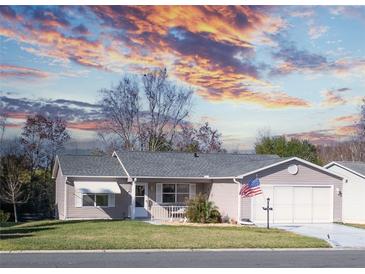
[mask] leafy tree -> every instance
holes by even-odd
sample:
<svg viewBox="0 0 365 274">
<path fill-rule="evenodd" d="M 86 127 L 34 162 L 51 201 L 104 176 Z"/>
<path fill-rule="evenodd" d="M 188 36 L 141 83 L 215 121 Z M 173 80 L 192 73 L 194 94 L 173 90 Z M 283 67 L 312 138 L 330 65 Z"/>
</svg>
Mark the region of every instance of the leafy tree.
<svg viewBox="0 0 365 274">
<path fill-rule="evenodd" d="M 17 210 L 17 205 L 25 203 L 28 201 L 29 197 L 25 192 L 25 184 L 29 183 L 30 177 L 28 172 L 25 168 L 24 158 L 22 156 L 12 155 L 5 155 L 2 160 L 0 179 L 1 188 L 0 191 L 0 198 L 3 202 L 11 204 L 13 207 L 14 221 L 18 223 Z"/>
<path fill-rule="evenodd" d="M 321 163 L 318 156 L 316 147 L 307 140 L 302 141 L 294 138 L 288 140 L 283 136 L 272 137 L 268 136 L 260 136 L 255 146 L 255 150 L 257 154 L 275 154 L 281 157 L 291 157 L 295 156 L 317 164 Z"/>
</svg>

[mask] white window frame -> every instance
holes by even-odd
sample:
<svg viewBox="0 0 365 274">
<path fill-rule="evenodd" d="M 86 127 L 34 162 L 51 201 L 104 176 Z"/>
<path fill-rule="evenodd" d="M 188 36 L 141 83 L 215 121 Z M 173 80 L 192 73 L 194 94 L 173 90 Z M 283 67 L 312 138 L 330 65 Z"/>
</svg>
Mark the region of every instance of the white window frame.
<svg viewBox="0 0 365 274">
<path fill-rule="evenodd" d="M 177 195 L 180 194 L 187 194 L 189 199 L 190 197 L 190 185 L 186 183 L 162 183 L 162 189 L 161 196 L 162 204 L 181 204 L 179 203 L 185 204 L 185 202 L 177 202 Z M 173 202 L 163 202 L 164 193 L 165 194 L 170 194 L 170 195 L 174 194 L 175 198 L 175 201 Z M 164 187 L 164 185 L 174 185 L 175 187 L 175 192 L 165 192 L 163 191 Z M 178 189 L 177 186 L 179 185 L 186 185 L 188 188 L 188 192 L 178 192 L 177 189 Z"/>
<path fill-rule="evenodd" d="M 80 207 L 87 208 L 109 208 L 109 202 L 110 197 L 108 196 L 111 194 L 105 193 L 82 193 L 81 198 L 81 204 L 82 206 Z M 97 206 L 96 203 L 96 195 L 106 195 L 107 197 L 107 203 L 108 205 L 106 206 Z M 89 205 L 91 206 L 84 206 L 83 203 L 83 199 L 84 195 L 93 195 L 94 197 L 94 204 L 93 206 Z"/>
</svg>

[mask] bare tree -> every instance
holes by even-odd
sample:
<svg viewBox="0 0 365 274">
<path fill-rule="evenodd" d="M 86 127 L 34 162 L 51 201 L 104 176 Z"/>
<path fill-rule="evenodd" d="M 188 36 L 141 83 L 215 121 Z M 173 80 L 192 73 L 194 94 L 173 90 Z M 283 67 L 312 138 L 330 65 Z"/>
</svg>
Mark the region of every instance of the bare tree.
<svg viewBox="0 0 365 274">
<path fill-rule="evenodd" d="M 120 137 L 123 143 L 123 148 L 130 150 L 134 148 L 139 138 L 141 129 L 140 126 L 140 100 L 138 83 L 134 77 L 128 76 L 124 76 L 117 86 L 113 87 L 110 89 L 104 89 L 99 92 L 102 94 L 102 99 L 101 103 L 104 116 L 109 120 L 108 129 Z"/>
<path fill-rule="evenodd" d="M 365 142 L 365 98 L 364 96 L 362 107 L 361 105 L 360 118 L 358 127 L 359 129 L 359 136 L 361 141 L 364 142 Z"/>
<path fill-rule="evenodd" d="M 105 153 L 110 154 L 111 154 L 115 151 L 123 148 L 123 147 L 118 140 L 115 135 L 104 131 L 98 131 L 97 134 L 99 138 L 100 142 L 100 144 L 98 148 Z"/>
<path fill-rule="evenodd" d="M 133 149 L 154 151 L 161 150 L 169 150 L 172 145 L 173 140 L 177 130 L 188 116 L 190 111 L 191 106 L 192 90 L 169 81 L 166 69 L 158 69 L 149 72 L 142 77 L 141 82 L 143 89 L 142 98 L 140 95 L 140 87 L 136 77 L 128 76 L 124 76 L 119 85 L 110 89 L 104 89 L 100 91 L 102 96 L 101 102 L 103 114 L 108 121 L 108 130 L 104 130 L 102 136 L 111 132 L 117 135 L 122 142 L 122 148 L 129 150 L 135 150 Z M 106 138 L 101 138 L 105 142 Z"/>
<path fill-rule="evenodd" d="M 46 153 L 44 149 L 46 141 L 47 136 L 45 132 L 45 124 L 47 123 L 47 119 L 41 115 L 37 115 L 33 116 L 29 116 L 26 121 L 21 134 L 21 142 L 24 148 L 26 159 L 27 157 L 29 168 L 33 173 L 37 167 L 41 165 L 42 162 L 45 163 L 46 157 Z"/>
<path fill-rule="evenodd" d="M 213 129 L 209 124 L 207 121 L 205 124 L 200 127 L 197 131 L 196 137 L 198 141 L 199 145 L 199 151 L 204 152 L 224 152 L 224 150 L 222 146 L 223 143 L 221 139 L 222 135 L 217 129 Z"/>
<path fill-rule="evenodd" d="M 182 125 L 180 130 L 176 136 L 175 144 L 176 148 L 178 151 L 191 152 L 198 152 L 199 150 L 199 143 L 196 137 L 197 131 L 190 123 L 186 123 Z"/>
<path fill-rule="evenodd" d="M 36 168 L 43 166 L 44 167 L 49 168 L 54 160 L 56 153 L 63 147 L 64 143 L 71 138 L 66 129 L 66 123 L 62 120 L 58 118 L 48 118 L 40 114 L 36 114 L 36 115 L 28 117 L 21 133 L 21 142 L 23 145 L 25 153 L 32 175 Z"/>
<path fill-rule="evenodd" d="M 6 111 L 5 110 L 4 104 L 0 101 L 0 146 L 1 144 L 2 146 L 5 133 L 7 121 L 8 116 Z M 0 154 L 1 156 L 1 152 L 0 150 Z"/>
<path fill-rule="evenodd" d="M 17 205 L 19 204 L 26 203 L 29 198 L 29 196 L 24 193 L 24 185 L 29 181 L 29 177 L 24 167 L 24 162 L 23 157 L 14 155 L 7 155 L 2 159 L 1 172 L 1 183 L 0 198 L 2 201 L 13 205 L 14 221 L 18 223 L 17 210 Z"/>
<path fill-rule="evenodd" d="M 48 169 L 52 169 L 51 168 L 53 164 L 57 153 L 63 148 L 65 143 L 71 139 L 70 135 L 66 129 L 67 125 L 66 121 L 63 120 L 57 117 L 52 119 L 50 118 L 46 119 L 48 120 L 45 128 L 47 137 L 46 142 L 47 142 L 46 146 L 47 156 L 48 161 L 47 166 Z"/>
<path fill-rule="evenodd" d="M 176 139 L 174 143 L 174 148 L 179 151 L 190 152 L 201 152 L 205 153 L 220 152 L 226 152 L 223 148 L 222 134 L 218 130 L 211 127 L 207 121 L 196 129 L 191 123 L 184 123 L 181 128 L 176 135 Z"/>
<path fill-rule="evenodd" d="M 167 69 L 157 69 L 144 75 L 143 80 L 144 93 L 148 102 L 148 109 L 143 126 L 148 131 L 148 144 L 150 152 L 160 150 L 161 146 L 165 145 L 160 141 L 165 140 L 171 144 L 175 136 L 177 127 L 181 125 L 188 116 L 191 108 L 191 100 L 193 92 L 190 88 L 177 85 L 168 80 Z"/>
</svg>

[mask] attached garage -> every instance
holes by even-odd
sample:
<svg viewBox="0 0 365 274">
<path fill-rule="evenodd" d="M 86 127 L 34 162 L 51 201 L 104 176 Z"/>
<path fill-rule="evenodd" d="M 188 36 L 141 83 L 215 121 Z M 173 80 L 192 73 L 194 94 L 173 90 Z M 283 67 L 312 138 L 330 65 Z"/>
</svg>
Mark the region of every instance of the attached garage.
<svg viewBox="0 0 365 274">
<path fill-rule="evenodd" d="M 285 186 L 276 185 L 272 186 L 261 186 L 264 194 L 253 198 L 252 199 L 252 221 L 255 223 L 266 223 L 266 212 L 262 208 L 266 206 L 266 199 L 270 197 L 270 203 L 273 209 L 271 216 L 270 222 L 275 224 L 304 223 L 326 223 L 333 222 L 333 186 Z"/>
<path fill-rule="evenodd" d="M 256 177 L 259 178 L 263 194 L 252 198 L 240 198 L 239 216 L 241 221 L 250 221 L 254 223 L 266 223 L 267 218 L 266 211 L 262 209 L 266 206 L 266 199 L 270 197 L 270 205 L 273 209 L 270 213 L 270 223 L 277 224 L 329 223 L 342 221 L 342 209 L 343 177 L 319 166 L 298 158 L 290 158 L 281 162 L 255 170 L 251 172 L 241 175 L 241 184 L 245 184 Z"/>
</svg>

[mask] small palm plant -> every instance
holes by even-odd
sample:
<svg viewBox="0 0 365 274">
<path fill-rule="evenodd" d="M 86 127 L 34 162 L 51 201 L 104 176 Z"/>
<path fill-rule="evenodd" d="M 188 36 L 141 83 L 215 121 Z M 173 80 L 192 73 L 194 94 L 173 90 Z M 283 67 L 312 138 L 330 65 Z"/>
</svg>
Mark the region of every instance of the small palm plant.
<svg viewBox="0 0 365 274">
<path fill-rule="evenodd" d="M 206 196 L 200 193 L 198 195 L 191 199 L 187 202 L 188 207 L 186 212 L 186 216 L 190 222 L 197 223 L 219 223 L 222 221 L 220 212 L 219 212 L 217 207 L 215 206 L 213 202 L 208 200 Z"/>
</svg>

